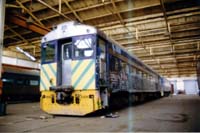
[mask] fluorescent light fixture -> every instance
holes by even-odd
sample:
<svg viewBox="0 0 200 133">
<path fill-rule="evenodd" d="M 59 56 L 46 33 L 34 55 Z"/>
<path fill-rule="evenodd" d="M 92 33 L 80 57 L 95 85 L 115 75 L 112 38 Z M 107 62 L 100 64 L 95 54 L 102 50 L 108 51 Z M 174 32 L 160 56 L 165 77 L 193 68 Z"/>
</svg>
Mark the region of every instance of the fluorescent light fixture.
<svg viewBox="0 0 200 133">
<path fill-rule="evenodd" d="M 23 53 L 23 51 L 20 47 L 16 47 L 16 49 L 22 53 Z"/>
<path fill-rule="evenodd" d="M 27 52 L 26 52 L 22 49 L 20 47 L 16 47 L 17 50 L 22 53 L 33 61 L 37 60 L 34 58 L 36 57 L 34 57 Z"/>
</svg>

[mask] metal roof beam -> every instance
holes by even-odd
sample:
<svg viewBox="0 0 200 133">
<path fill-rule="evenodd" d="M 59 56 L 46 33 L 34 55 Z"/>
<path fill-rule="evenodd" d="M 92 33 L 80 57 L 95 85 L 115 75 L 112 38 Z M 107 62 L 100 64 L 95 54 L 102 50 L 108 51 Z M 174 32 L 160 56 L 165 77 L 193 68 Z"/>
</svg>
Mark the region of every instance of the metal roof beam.
<svg viewBox="0 0 200 133">
<path fill-rule="evenodd" d="M 6 4 L 6 8 L 21 8 L 21 7 L 16 5 L 10 4 Z"/>
<path fill-rule="evenodd" d="M 26 20 L 23 19 L 19 17 L 14 16 L 10 16 L 8 19 L 9 21 L 15 24 L 30 30 L 40 34 L 43 35 L 47 34 L 50 30 L 46 28 L 42 27 L 41 26 L 34 23 L 27 23 Z"/>
<path fill-rule="evenodd" d="M 36 0 L 39 2 L 43 5 L 47 7 L 58 14 L 62 16 L 68 20 L 73 20 L 64 14 L 62 13 L 61 13 L 56 9 L 52 7 L 48 4 L 41 0 Z"/>
<path fill-rule="evenodd" d="M 159 22 L 164 20 L 160 18 L 164 15 L 160 13 L 158 13 L 156 14 L 147 15 L 143 16 L 137 17 L 125 19 L 123 20 L 126 22 L 126 26 L 129 25 L 134 25 L 145 24 L 151 22 Z M 190 13 L 191 14 L 186 14 L 181 16 L 179 15 L 175 15 L 172 17 L 169 16 L 168 20 L 170 21 L 170 26 L 172 26 L 176 24 L 176 25 L 180 25 L 184 23 L 200 22 L 199 21 L 199 15 L 200 13 L 198 12 L 193 12 L 192 14 Z M 119 25 L 118 21 L 113 21 L 110 23 L 111 22 L 96 25 L 96 27 L 98 27 L 104 30 L 104 28 L 111 27 L 119 26 Z M 186 17 L 187 15 L 187 19 L 184 19 L 184 17 Z"/>
<path fill-rule="evenodd" d="M 13 34 L 13 35 L 4 35 L 4 40 L 9 38 L 13 38 L 17 36 L 16 34 Z M 26 34 L 32 33 L 32 31 L 25 31 L 25 32 L 20 32 L 20 35 L 25 35 Z M 9 28 L 12 28 L 13 29 L 12 27 L 9 27 Z M 7 27 L 8 28 L 8 27 Z M 9 29 L 8 30 L 9 30 Z"/>
<path fill-rule="evenodd" d="M 74 15 L 78 20 L 79 22 L 83 22 L 83 21 L 76 12 L 70 5 L 68 0 L 63 0 L 64 2 Z"/>
<path fill-rule="evenodd" d="M 7 25 L 5 25 L 9 30 L 21 39 L 25 42 L 28 43 L 28 41 L 18 33 L 12 29 Z"/>
<path fill-rule="evenodd" d="M 119 12 L 116 6 L 115 1 L 116 0 L 111 0 L 111 2 L 114 8 L 114 11 L 117 15 L 119 19 L 121 24 L 124 25 L 125 25 L 125 24 L 122 17 Z"/>
<path fill-rule="evenodd" d="M 32 18 L 42 26 L 44 26 L 44 25 L 34 14 L 23 5 L 20 1 L 16 0 L 16 1 L 22 9 L 24 9 Z"/>
</svg>

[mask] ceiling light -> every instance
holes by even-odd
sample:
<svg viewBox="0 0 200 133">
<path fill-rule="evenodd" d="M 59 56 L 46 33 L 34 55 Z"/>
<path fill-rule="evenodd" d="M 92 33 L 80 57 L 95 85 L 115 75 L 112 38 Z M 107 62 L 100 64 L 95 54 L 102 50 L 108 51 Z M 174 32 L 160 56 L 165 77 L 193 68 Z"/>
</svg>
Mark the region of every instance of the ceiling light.
<svg viewBox="0 0 200 133">
<path fill-rule="evenodd" d="M 31 55 L 27 52 L 24 51 L 24 50 L 17 46 L 16 49 L 20 52 L 24 54 L 26 56 L 33 61 L 36 61 L 36 58 Z"/>
</svg>

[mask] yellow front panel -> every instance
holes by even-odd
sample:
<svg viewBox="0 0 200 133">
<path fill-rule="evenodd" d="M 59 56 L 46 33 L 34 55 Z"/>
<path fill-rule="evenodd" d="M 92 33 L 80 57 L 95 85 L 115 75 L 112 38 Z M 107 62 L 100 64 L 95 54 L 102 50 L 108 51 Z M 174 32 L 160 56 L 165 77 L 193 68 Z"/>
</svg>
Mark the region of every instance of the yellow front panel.
<svg viewBox="0 0 200 133">
<path fill-rule="evenodd" d="M 75 89 L 76 90 L 84 90 L 93 89 L 97 88 L 95 86 L 95 60 L 91 59 L 86 59 L 88 60 L 80 60 L 72 61 L 72 85 Z"/>
<path fill-rule="evenodd" d="M 56 86 L 56 82 L 57 68 L 57 63 L 52 63 L 50 64 L 45 64 L 41 66 L 40 77 L 40 91 L 47 90 L 49 90 L 49 87 L 52 86 Z"/>
<path fill-rule="evenodd" d="M 43 110 L 48 113 L 50 114 L 54 114 L 71 115 L 85 115 L 89 113 L 93 112 L 102 108 L 100 98 L 99 91 L 97 90 L 86 90 L 86 91 L 77 90 L 73 92 L 72 95 L 74 98 L 74 102 L 70 104 L 58 104 L 56 101 L 56 93 L 52 91 L 42 91 L 42 93 L 40 105 L 42 109 Z M 80 98 L 80 102 L 78 103 L 76 103 L 75 97 L 77 96 L 78 94 Z M 54 102 L 52 102 L 52 99 L 54 99 Z M 92 95 L 92 97 L 89 96 Z"/>
</svg>

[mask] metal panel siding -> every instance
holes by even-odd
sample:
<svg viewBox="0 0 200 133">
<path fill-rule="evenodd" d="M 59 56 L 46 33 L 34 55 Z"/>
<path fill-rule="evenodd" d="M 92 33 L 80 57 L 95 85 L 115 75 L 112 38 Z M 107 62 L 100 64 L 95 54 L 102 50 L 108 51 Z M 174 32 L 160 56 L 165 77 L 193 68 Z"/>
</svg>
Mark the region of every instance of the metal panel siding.
<svg viewBox="0 0 200 133">
<path fill-rule="evenodd" d="M 197 94 L 198 92 L 197 81 L 195 80 L 184 80 L 184 87 L 186 94 Z"/>
<path fill-rule="evenodd" d="M 56 80 L 57 70 L 56 72 L 57 68 L 57 63 L 52 63 L 50 64 L 45 64 L 41 66 L 40 77 L 41 77 L 40 80 L 40 91 L 47 90 L 49 90 L 49 87 L 52 86 L 56 86 Z"/>
<path fill-rule="evenodd" d="M 84 90 L 93 89 L 97 88 L 95 86 L 95 60 L 91 59 L 86 59 L 88 60 L 78 60 L 72 61 L 72 86 L 73 86 L 75 90 Z"/>
<path fill-rule="evenodd" d="M 65 85 L 70 86 L 71 85 L 71 81 L 72 75 L 71 77 L 72 73 L 71 75 L 72 72 L 71 67 L 71 62 L 73 61 L 69 60 L 64 60 L 62 64 L 62 85 L 65 86 Z"/>
</svg>

